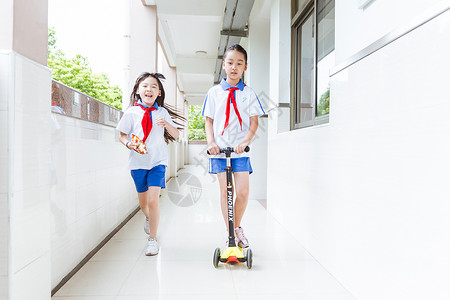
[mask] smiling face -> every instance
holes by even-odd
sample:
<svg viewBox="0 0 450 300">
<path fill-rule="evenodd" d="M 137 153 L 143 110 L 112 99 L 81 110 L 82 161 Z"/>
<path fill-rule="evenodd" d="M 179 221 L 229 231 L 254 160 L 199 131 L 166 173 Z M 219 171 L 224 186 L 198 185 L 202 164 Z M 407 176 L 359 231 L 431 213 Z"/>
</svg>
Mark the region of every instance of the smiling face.
<svg viewBox="0 0 450 300">
<path fill-rule="evenodd" d="M 231 50 L 226 53 L 225 58 L 223 62 L 223 68 L 227 75 L 227 81 L 231 86 L 235 86 L 240 80 L 244 72 L 247 68 L 247 63 L 244 54 L 236 50 Z"/>
<path fill-rule="evenodd" d="M 140 83 L 137 90 L 137 94 L 139 94 L 142 101 L 146 106 L 152 106 L 154 103 L 157 97 L 161 95 L 161 90 L 160 90 L 158 82 L 156 78 L 149 76 L 140 82 Z"/>
</svg>

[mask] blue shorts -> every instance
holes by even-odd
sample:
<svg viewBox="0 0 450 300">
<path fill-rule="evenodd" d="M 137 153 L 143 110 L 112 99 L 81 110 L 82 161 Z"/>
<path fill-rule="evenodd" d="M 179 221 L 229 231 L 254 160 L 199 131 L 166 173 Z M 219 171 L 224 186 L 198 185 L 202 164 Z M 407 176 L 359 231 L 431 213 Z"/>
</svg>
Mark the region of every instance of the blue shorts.
<svg viewBox="0 0 450 300">
<path fill-rule="evenodd" d="M 249 174 L 253 173 L 249 157 L 239 157 L 237 158 L 231 158 L 231 165 L 233 169 L 232 172 L 249 172 Z M 209 173 L 214 174 L 225 172 L 226 164 L 226 159 L 224 158 L 210 158 L 209 167 Z"/>
<path fill-rule="evenodd" d="M 138 193 L 142 193 L 147 191 L 149 186 L 154 186 L 158 187 L 165 188 L 165 177 L 166 165 L 158 165 L 149 170 L 145 169 L 141 169 L 131 170 L 131 175 L 135 183 L 136 189 Z"/>
</svg>

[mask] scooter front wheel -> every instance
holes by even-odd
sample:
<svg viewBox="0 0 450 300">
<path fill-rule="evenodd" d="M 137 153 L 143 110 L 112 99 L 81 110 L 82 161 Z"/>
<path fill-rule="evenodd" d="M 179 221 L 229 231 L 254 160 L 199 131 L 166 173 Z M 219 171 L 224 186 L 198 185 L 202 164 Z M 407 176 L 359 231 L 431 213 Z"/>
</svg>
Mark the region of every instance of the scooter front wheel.
<svg viewBox="0 0 450 300">
<path fill-rule="evenodd" d="M 246 254 L 246 260 L 247 268 L 250 269 L 252 268 L 252 251 L 251 249 L 247 249 Z"/>
<path fill-rule="evenodd" d="M 215 268 L 218 268 L 218 266 L 220 258 L 221 252 L 220 253 L 220 248 L 216 248 L 214 252 L 213 260 L 213 264 Z"/>
</svg>

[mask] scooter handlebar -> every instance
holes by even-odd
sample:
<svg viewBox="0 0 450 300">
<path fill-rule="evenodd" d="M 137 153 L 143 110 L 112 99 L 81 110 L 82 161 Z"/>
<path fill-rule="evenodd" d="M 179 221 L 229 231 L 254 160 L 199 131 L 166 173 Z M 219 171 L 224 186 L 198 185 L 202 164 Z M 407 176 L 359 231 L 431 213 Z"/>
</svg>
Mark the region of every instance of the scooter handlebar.
<svg viewBox="0 0 450 300">
<path fill-rule="evenodd" d="M 229 153 L 234 152 L 234 148 L 230 147 L 226 147 L 224 148 L 220 148 L 220 153 L 224 153 L 229 152 Z M 249 152 L 250 150 L 249 146 L 245 146 L 247 147 L 244 149 L 245 152 Z M 207 154 L 210 155 L 209 149 L 208 151 L 207 149 Z"/>
</svg>

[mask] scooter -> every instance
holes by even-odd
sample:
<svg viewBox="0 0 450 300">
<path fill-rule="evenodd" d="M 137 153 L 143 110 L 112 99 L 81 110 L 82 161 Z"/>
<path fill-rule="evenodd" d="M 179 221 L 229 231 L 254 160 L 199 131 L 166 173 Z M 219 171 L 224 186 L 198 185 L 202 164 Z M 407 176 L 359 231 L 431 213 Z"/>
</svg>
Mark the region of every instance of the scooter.
<svg viewBox="0 0 450 300">
<path fill-rule="evenodd" d="M 219 262 L 226 263 L 242 263 L 246 262 L 247 268 L 250 269 L 252 268 L 252 251 L 250 248 L 246 248 L 244 253 L 243 249 L 236 245 L 234 227 L 234 216 L 233 195 L 232 176 L 231 157 L 231 153 L 235 151 L 232 147 L 220 148 L 220 153 L 224 153 L 226 157 L 226 168 L 225 168 L 227 180 L 227 193 L 228 215 L 228 223 L 229 229 L 228 246 L 222 253 L 220 248 L 216 248 L 214 252 L 213 261 L 214 268 L 218 268 Z M 247 152 L 251 149 L 247 146 L 244 151 Z M 206 152 L 210 155 L 209 151 Z"/>
</svg>

